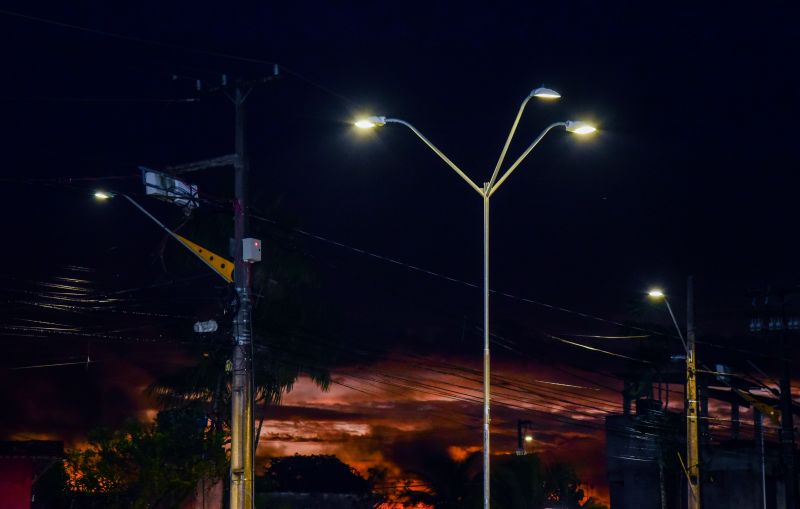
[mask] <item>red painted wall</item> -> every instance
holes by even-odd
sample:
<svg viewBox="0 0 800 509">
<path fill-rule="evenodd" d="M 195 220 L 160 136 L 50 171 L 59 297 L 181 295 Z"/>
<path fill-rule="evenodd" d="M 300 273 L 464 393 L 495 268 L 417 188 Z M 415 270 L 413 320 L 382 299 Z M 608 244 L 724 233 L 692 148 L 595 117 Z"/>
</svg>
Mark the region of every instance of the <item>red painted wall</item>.
<svg viewBox="0 0 800 509">
<path fill-rule="evenodd" d="M 32 460 L 23 458 L 0 458 L 0 506 L 4 509 L 30 509 L 32 478 Z"/>
</svg>

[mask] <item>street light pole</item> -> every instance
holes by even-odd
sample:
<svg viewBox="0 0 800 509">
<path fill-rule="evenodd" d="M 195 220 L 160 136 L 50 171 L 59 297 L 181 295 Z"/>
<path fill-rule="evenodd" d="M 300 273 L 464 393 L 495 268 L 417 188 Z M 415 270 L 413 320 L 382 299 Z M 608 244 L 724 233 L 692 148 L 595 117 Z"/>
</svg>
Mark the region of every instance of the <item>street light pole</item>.
<svg viewBox="0 0 800 509">
<path fill-rule="evenodd" d="M 699 438 L 699 419 L 696 374 L 696 356 L 694 314 L 693 276 L 689 276 L 687 280 L 687 334 L 685 339 L 666 296 L 663 291 L 655 289 L 649 291 L 648 295 L 655 299 L 663 299 L 684 348 L 686 356 L 686 392 L 685 396 L 686 410 L 686 436 L 687 440 L 686 463 L 686 472 L 688 485 L 687 494 L 687 509 L 700 509 L 701 505 Z"/>
<path fill-rule="evenodd" d="M 696 369 L 696 350 L 695 343 L 693 277 L 689 276 L 687 280 L 687 348 L 686 366 L 687 430 L 687 465 L 689 477 L 688 509 L 701 509 L 699 439 L 699 429 Z"/>
<path fill-rule="evenodd" d="M 524 435 L 523 430 L 528 428 L 533 423 L 529 420 L 517 420 L 517 435 L 518 447 L 515 455 L 522 456 L 526 455 L 525 442 L 529 442 L 533 440 L 532 436 L 526 433 Z"/>
<path fill-rule="evenodd" d="M 490 505 L 490 338 L 489 305 L 490 292 L 489 281 L 489 259 L 490 247 L 489 243 L 490 225 L 490 183 L 484 183 L 483 192 L 483 267 L 484 273 L 483 296 L 483 322 L 484 341 L 483 364 L 483 389 L 484 393 L 483 406 L 483 482 L 484 508 L 488 509 Z"/>
<path fill-rule="evenodd" d="M 550 89 L 540 87 L 531 92 L 522 103 L 489 182 L 480 187 L 416 128 L 404 120 L 379 116 L 373 116 L 355 121 L 355 126 L 364 129 L 379 127 L 392 123 L 403 125 L 409 129 L 467 183 L 475 191 L 481 195 L 483 203 L 483 374 L 483 509 L 489 509 L 490 505 L 490 388 L 490 288 L 489 284 L 490 272 L 489 258 L 490 250 L 490 198 L 544 137 L 548 132 L 557 127 L 563 127 L 569 132 L 583 135 L 593 133 L 597 129 L 585 122 L 577 121 L 556 122 L 546 127 L 533 142 L 513 164 L 497 179 L 507 151 L 525 107 L 531 98 L 556 99 L 561 95 Z"/>
</svg>

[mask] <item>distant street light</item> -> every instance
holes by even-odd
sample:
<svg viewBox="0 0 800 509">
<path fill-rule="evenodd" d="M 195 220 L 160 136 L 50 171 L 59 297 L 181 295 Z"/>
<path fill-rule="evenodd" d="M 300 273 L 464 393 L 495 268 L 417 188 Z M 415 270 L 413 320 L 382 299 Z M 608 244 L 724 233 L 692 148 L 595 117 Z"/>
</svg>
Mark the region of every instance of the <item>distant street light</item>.
<svg viewBox="0 0 800 509">
<path fill-rule="evenodd" d="M 559 99 L 561 95 L 550 88 L 540 87 L 531 91 L 522 102 L 490 179 L 480 187 L 417 129 L 412 125 L 404 120 L 382 116 L 368 116 L 353 123 L 359 129 L 370 129 L 390 124 L 401 124 L 409 129 L 467 183 L 475 191 L 483 198 L 483 270 L 484 274 L 483 289 L 483 331 L 484 339 L 483 374 L 484 404 L 483 421 L 483 508 L 488 509 L 490 497 L 490 334 L 489 311 L 489 220 L 490 198 L 544 137 L 548 132 L 557 127 L 562 127 L 569 132 L 582 135 L 597 131 L 595 127 L 583 121 L 570 121 L 553 123 L 544 129 L 515 162 L 511 164 L 500 177 L 499 173 L 508 149 L 527 103 L 534 97 L 542 99 Z"/>
<path fill-rule="evenodd" d="M 532 421 L 528 420 L 517 420 L 517 446 L 516 455 L 521 456 L 526 455 L 525 443 L 533 443 L 534 437 L 530 434 L 529 430 L 532 425 Z"/>
<path fill-rule="evenodd" d="M 97 199 L 102 201 L 110 199 L 113 197 L 113 194 L 103 191 L 99 190 L 94 193 L 94 197 Z"/>
</svg>

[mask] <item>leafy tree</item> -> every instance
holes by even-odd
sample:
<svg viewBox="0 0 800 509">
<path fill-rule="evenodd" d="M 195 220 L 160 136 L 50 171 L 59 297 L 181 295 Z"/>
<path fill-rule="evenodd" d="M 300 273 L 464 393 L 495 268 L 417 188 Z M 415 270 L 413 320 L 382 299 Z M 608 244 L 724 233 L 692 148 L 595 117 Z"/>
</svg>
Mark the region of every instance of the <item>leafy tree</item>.
<svg viewBox="0 0 800 509">
<path fill-rule="evenodd" d="M 352 467 L 339 460 L 335 455 L 316 455 L 306 456 L 296 455 L 284 457 L 276 457 L 271 459 L 265 471 L 265 475 L 256 479 L 256 507 L 274 507 L 277 501 L 269 498 L 274 495 L 285 496 L 312 494 L 310 499 L 303 498 L 306 507 L 320 501 L 313 497 L 326 497 L 333 493 L 343 497 L 348 508 L 372 508 L 376 507 L 387 498 L 382 491 L 385 481 L 386 471 L 381 469 L 370 469 L 368 478 L 364 478 Z"/>
<path fill-rule="evenodd" d="M 436 509 L 465 509 L 478 508 L 482 506 L 482 498 L 480 473 L 481 457 L 480 453 L 474 453 L 461 461 L 455 461 L 444 451 L 429 451 L 420 467 L 410 473 L 416 477 L 425 485 L 425 489 L 413 489 L 407 488 L 403 494 L 403 498 L 413 505 L 421 503 L 432 506 Z"/>
<path fill-rule="evenodd" d="M 97 429 L 90 433 L 88 449 L 70 452 L 66 465 L 71 490 L 75 495 L 77 508 L 134 508 L 165 509 L 178 507 L 181 502 L 194 491 L 199 480 L 220 478 L 227 468 L 221 433 L 210 430 L 206 416 L 198 404 L 159 412 L 155 424 L 146 424 L 130 421 L 120 430 Z"/>
<path fill-rule="evenodd" d="M 267 491 L 307 492 L 365 494 L 369 493 L 373 490 L 369 481 L 363 477 L 352 467 L 344 463 L 335 456 L 331 455 L 313 455 L 307 456 L 296 455 L 284 457 L 276 457 L 271 459 L 265 471 L 262 487 Z"/>
<path fill-rule="evenodd" d="M 492 505 L 496 507 L 522 509 L 541 509 L 544 505 L 545 497 L 542 467 L 539 457 L 535 453 L 522 456 L 511 455 L 495 457 L 492 466 Z"/>
<path fill-rule="evenodd" d="M 581 482 L 574 470 L 571 466 L 561 463 L 556 463 L 546 468 L 544 474 L 544 483 L 545 497 L 547 502 L 554 502 L 568 509 L 577 509 L 581 508 L 581 501 L 586 497 L 581 487 Z"/>
<path fill-rule="evenodd" d="M 604 509 L 602 505 L 592 497 L 581 503 L 585 497 L 580 481 L 572 467 L 559 463 L 544 467 L 536 454 L 530 454 L 525 456 L 507 455 L 492 457 L 491 506 L 497 509 L 541 509 L 552 505 L 566 509 Z M 469 509 L 482 507 L 482 483 L 481 454 L 477 451 L 462 461 L 456 461 L 445 455 L 440 455 L 438 461 L 425 461 L 425 467 L 412 473 L 424 483 L 427 489 L 405 490 L 404 499 L 413 504 L 421 502 L 432 506 L 436 509 Z"/>
</svg>

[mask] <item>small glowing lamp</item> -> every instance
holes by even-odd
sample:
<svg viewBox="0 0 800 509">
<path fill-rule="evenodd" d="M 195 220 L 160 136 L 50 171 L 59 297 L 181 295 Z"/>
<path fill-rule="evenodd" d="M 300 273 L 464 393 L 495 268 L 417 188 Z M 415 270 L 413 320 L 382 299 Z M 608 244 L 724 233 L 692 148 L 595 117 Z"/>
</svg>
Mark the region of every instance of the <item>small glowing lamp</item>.
<svg viewBox="0 0 800 509">
<path fill-rule="evenodd" d="M 531 435 L 526 435 L 524 439 L 525 441 L 529 443 L 533 441 L 533 436 Z"/>
<path fill-rule="evenodd" d="M 596 132 L 597 128 L 592 125 L 587 123 L 583 121 L 566 121 L 566 130 L 573 133 L 583 135 L 590 134 Z"/>
<path fill-rule="evenodd" d="M 542 86 L 533 90 L 530 95 L 542 99 L 553 100 L 561 98 L 561 94 L 554 90 L 543 86 Z"/>
<path fill-rule="evenodd" d="M 664 297 L 665 295 L 662 290 L 658 289 L 652 289 L 648 291 L 648 296 L 655 299 L 659 299 Z"/>
<path fill-rule="evenodd" d="M 94 197 L 99 200 L 107 200 L 112 198 L 113 196 L 112 194 L 104 191 L 99 190 L 94 193 Z"/>
<path fill-rule="evenodd" d="M 385 117 L 379 116 L 372 116 L 357 120 L 354 124 L 357 127 L 361 129 L 369 129 L 382 126 L 385 124 Z"/>
</svg>

